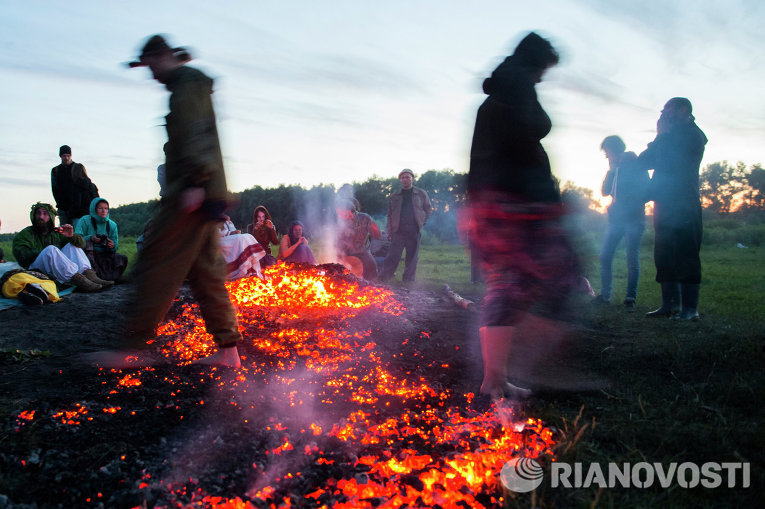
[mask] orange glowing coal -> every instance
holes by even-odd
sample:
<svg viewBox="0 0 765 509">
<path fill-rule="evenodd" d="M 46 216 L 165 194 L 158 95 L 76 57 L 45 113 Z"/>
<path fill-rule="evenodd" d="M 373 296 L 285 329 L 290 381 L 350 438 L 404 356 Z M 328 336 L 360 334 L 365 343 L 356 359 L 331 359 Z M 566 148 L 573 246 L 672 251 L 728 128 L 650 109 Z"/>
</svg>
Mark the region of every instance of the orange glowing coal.
<svg viewBox="0 0 765 509">
<path fill-rule="evenodd" d="M 264 270 L 264 278 L 249 277 L 227 283 L 243 337 L 241 368 L 224 382 L 213 370 L 202 371 L 202 379 L 213 380 L 232 397 L 230 404 L 241 410 L 244 425 L 259 408 L 250 395 L 260 394 L 266 386 L 273 399 L 290 408 L 321 408 L 312 421 L 299 423 L 274 421 L 264 429 L 273 436 L 272 446 L 263 454 L 281 467 L 292 464 L 296 470 L 279 473 L 279 477 L 258 480 L 248 493 L 223 497 L 195 492 L 190 503 L 185 487 L 176 492 L 185 507 L 233 508 L 302 506 L 348 508 L 369 507 L 482 507 L 503 505 L 498 478 L 502 466 L 513 457 L 552 457 L 553 432 L 537 419 L 523 418 L 495 407 L 480 413 L 470 407 L 474 394 L 457 395 L 416 373 L 394 367 L 407 350 L 423 362 L 432 337 L 429 331 L 395 341 L 404 348 L 395 353 L 396 364 L 391 363 L 391 347 L 382 348 L 376 343 L 376 330 L 351 325 L 351 319 L 365 313 L 375 313 L 390 321 L 406 311 L 390 289 L 361 284 L 354 277 L 323 266 L 300 268 L 279 264 Z M 174 320 L 163 323 L 158 332 L 162 352 L 175 362 L 186 363 L 211 353 L 215 347 L 195 304 L 185 304 Z M 327 479 L 300 494 L 281 485 L 299 476 L 308 461 L 340 473 L 340 464 L 348 474 Z M 118 374 L 115 390 L 128 390 L 141 384 L 140 377 L 158 376 L 152 370 L 130 375 Z M 168 375 L 163 380 L 170 385 L 191 383 Z M 431 367 L 449 372 L 449 364 L 438 362 Z"/>
</svg>

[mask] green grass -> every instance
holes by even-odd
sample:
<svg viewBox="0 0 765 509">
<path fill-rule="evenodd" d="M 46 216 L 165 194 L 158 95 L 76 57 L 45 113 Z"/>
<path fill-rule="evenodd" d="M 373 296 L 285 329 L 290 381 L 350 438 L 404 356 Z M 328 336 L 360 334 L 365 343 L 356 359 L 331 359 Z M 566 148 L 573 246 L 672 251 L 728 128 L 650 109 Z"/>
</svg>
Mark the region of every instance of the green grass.
<svg viewBox="0 0 765 509">
<path fill-rule="evenodd" d="M 751 247 L 745 249 L 737 248 L 732 236 L 719 244 L 704 244 L 701 253 L 703 272 L 700 312 L 742 319 L 765 316 L 765 300 L 756 297 L 765 291 L 765 246 L 760 246 L 758 240 L 764 234 L 760 233 Z M 437 290 L 448 284 L 456 291 L 474 294 L 483 290 L 483 286 L 470 284 L 470 268 L 469 253 L 461 245 L 421 245 L 417 272 L 417 279 L 419 287 Z M 641 275 L 638 290 L 638 300 L 641 305 L 657 307 L 660 302 L 660 287 L 654 280 L 655 272 L 653 261 L 653 232 L 650 223 L 644 236 L 641 254 Z M 600 287 L 599 269 L 597 263 L 597 252 L 603 233 L 588 231 L 587 235 L 579 238 L 586 275 L 597 292 Z M 620 302 L 626 288 L 626 266 L 623 242 L 617 251 L 614 259 L 613 302 Z M 128 276 L 136 256 L 135 237 L 122 237 L 120 241 L 119 251 L 129 257 L 130 263 L 126 272 Z M 12 261 L 12 234 L 0 235 L 0 247 L 4 250 L 6 260 Z M 707 229 L 712 232 L 722 229 L 736 231 L 722 219 L 722 228 L 716 228 L 714 224 Z M 399 279 L 403 268 L 403 259 L 396 273 Z"/>
</svg>

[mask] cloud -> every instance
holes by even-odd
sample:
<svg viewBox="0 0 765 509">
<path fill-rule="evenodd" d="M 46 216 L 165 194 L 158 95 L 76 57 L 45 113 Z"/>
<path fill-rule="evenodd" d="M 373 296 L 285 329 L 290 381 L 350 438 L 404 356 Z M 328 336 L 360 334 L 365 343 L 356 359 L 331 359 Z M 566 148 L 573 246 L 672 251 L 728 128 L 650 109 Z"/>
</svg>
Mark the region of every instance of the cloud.
<svg viewBox="0 0 765 509">
<path fill-rule="evenodd" d="M 47 178 L 26 178 L 20 177 L 0 176 L 0 185 L 11 187 L 15 186 L 20 187 L 32 187 L 36 188 L 41 187 L 45 188 L 51 181 Z"/>
</svg>

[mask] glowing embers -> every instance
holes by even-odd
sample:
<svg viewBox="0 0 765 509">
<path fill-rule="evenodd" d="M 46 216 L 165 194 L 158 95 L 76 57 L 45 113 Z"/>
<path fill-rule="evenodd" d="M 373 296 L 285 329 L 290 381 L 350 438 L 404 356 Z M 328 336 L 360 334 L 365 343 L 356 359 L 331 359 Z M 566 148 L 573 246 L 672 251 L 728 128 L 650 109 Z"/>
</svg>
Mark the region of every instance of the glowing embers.
<svg viewBox="0 0 765 509">
<path fill-rule="evenodd" d="M 320 369 L 346 361 L 341 351 L 352 352 L 343 342 L 350 339 L 337 332 L 318 327 L 316 323 L 351 318 L 368 309 L 391 315 L 400 315 L 404 309 L 389 289 L 362 285 L 344 269 L 340 270 L 336 266 L 296 267 L 279 263 L 264 270 L 264 280 L 254 276 L 227 282 L 230 297 L 237 309 L 237 317 L 244 341 L 272 355 L 288 358 L 296 352 L 305 359 L 309 369 Z M 183 305 L 181 313 L 173 320 L 163 323 L 158 329 L 157 335 L 170 340 L 160 342 L 163 354 L 182 363 L 187 363 L 215 352 L 215 345 L 206 330 L 197 305 Z M 301 330 L 286 327 L 273 337 L 264 329 L 270 324 L 284 325 L 294 321 L 315 323 Z M 301 346 L 320 342 L 322 350 L 332 353 L 323 357 L 315 350 L 309 351 Z"/>
<path fill-rule="evenodd" d="M 350 415 L 346 425 L 332 428 L 331 435 L 366 451 L 359 454 L 357 464 L 366 468 L 365 475 L 336 480 L 335 489 L 315 496 L 322 501 L 348 500 L 342 504 L 333 503 L 332 507 L 374 507 L 372 500 L 385 501 L 384 506 L 397 507 L 404 505 L 415 507 L 484 507 L 476 497 L 483 494 L 499 492 L 497 474 L 505 462 L 516 456 L 535 458 L 550 453 L 553 442 L 552 432 L 536 419 L 512 422 L 512 413 L 507 410 L 493 409 L 481 414 L 469 413 L 463 415 L 456 410 L 441 410 L 429 409 L 423 412 L 405 412 L 396 418 L 392 417 L 378 424 L 372 424 L 370 412 L 358 411 Z"/>
<path fill-rule="evenodd" d="M 399 325 L 387 323 L 404 310 L 389 290 L 361 285 L 350 275 L 320 267 L 298 269 L 280 265 L 266 271 L 267 279 L 247 278 L 227 283 L 243 337 L 240 349 L 243 367 L 235 371 L 188 367 L 127 375 L 118 372 L 120 390 L 126 391 L 144 382 L 136 391 L 170 384 L 170 400 L 157 407 L 188 411 L 188 396 L 181 398 L 179 393 L 196 393 L 204 387 L 218 387 L 204 407 L 227 415 L 247 448 L 248 439 L 260 444 L 254 448 L 250 489 L 224 497 L 210 495 L 191 483 L 163 486 L 180 507 L 248 508 L 269 506 L 368 507 L 475 507 L 502 506 L 497 477 L 503 465 L 514 456 L 534 457 L 551 454 L 552 432 L 537 421 L 518 419 L 495 408 L 481 414 L 469 408 L 473 395 L 458 396 L 423 375 L 435 371 L 451 372 L 448 363 L 427 361 L 430 335 L 426 330 L 405 340 L 394 335 Z M 197 305 L 184 304 L 172 320 L 162 325 L 157 343 L 172 363 L 186 363 L 213 352 L 215 346 L 206 332 Z M 368 310 L 377 313 L 356 321 L 350 319 Z M 417 368 L 401 359 L 406 355 L 416 360 Z"/>
<path fill-rule="evenodd" d="M 226 283 L 232 300 L 241 310 L 254 307 L 269 310 L 273 318 L 290 319 L 326 319 L 331 317 L 340 318 L 354 315 L 363 310 L 373 308 L 384 313 L 396 315 L 401 314 L 403 308 L 393 297 L 392 290 L 371 286 L 361 286 L 353 276 L 349 276 L 347 269 L 338 270 L 336 266 L 306 266 L 297 268 L 291 265 L 277 264 L 264 270 L 264 279 L 253 277 L 245 278 Z"/>
</svg>

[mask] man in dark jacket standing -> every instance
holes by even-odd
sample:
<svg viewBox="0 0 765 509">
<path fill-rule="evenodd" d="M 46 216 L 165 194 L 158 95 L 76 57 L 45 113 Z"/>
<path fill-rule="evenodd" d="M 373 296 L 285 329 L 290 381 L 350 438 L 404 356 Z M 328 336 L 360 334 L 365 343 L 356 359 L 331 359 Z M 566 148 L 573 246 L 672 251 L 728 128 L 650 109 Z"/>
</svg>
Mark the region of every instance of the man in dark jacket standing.
<svg viewBox="0 0 765 509">
<path fill-rule="evenodd" d="M 641 163 L 654 171 L 649 187 L 648 199 L 654 201 L 654 216 L 655 238 L 654 257 L 657 271 L 656 280 L 661 284 L 662 304 L 660 308 L 648 313 L 649 317 L 671 317 L 681 320 L 699 320 L 698 306 L 701 276 L 701 264 L 699 255 L 702 236 L 702 221 L 699 188 L 699 168 L 708 139 L 695 123 L 691 103 L 687 98 L 675 97 L 666 103 L 657 124 L 657 137 L 639 157 Z M 676 314 L 678 303 L 683 307 Z"/>
<path fill-rule="evenodd" d="M 237 345 L 241 338 L 234 309 L 225 286 L 226 276 L 225 263 L 220 251 L 218 229 L 226 205 L 227 189 L 212 100 L 213 80 L 198 70 L 185 65 L 191 58 L 183 48 L 171 48 L 162 36 L 154 35 L 145 43 L 138 61 L 130 63 L 131 67 L 148 66 L 154 79 L 165 85 L 170 93 L 170 112 L 166 117 L 167 143 L 165 147 L 166 170 L 162 201 L 152 220 L 151 230 L 144 240 L 134 271 L 137 293 L 128 317 L 128 340 L 124 351 L 104 352 L 93 360 L 103 365 L 115 367 L 139 366 L 153 363 L 145 355 L 146 341 L 154 336 L 156 327 L 164 317 L 184 280 L 188 280 L 205 322 L 206 328 L 218 346 L 217 352 L 197 363 L 237 367 L 241 365 Z M 138 360 L 130 363 L 131 355 Z"/>
<path fill-rule="evenodd" d="M 71 149 L 67 144 L 60 147 L 59 153 L 61 164 L 51 169 L 51 181 L 52 191 L 59 214 L 60 224 L 70 224 L 75 228 L 79 218 L 89 214 L 89 207 L 92 200 L 99 196 L 97 188 L 87 175 L 84 165 L 73 162 Z"/>
<path fill-rule="evenodd" d="M 432 206 L 426 192 L 418 187 L 413 186 L 414 175 L 411 169 L 403 169 L 398 176 L 402 188 L 390 196 L 388 205 L 387 220 L 388 239 L 392 242 L 388 254 L 384 261 L 383 268 L 380 274 L 380 281 L 386 281 L 392 278 L 399 264 L 404 249 L 406 249 L 405 268 L 402 277 L 403 282 L 414 282 L 415 278 L 421 234 L 421 229 L 432 212 Z"/>
</svg>

